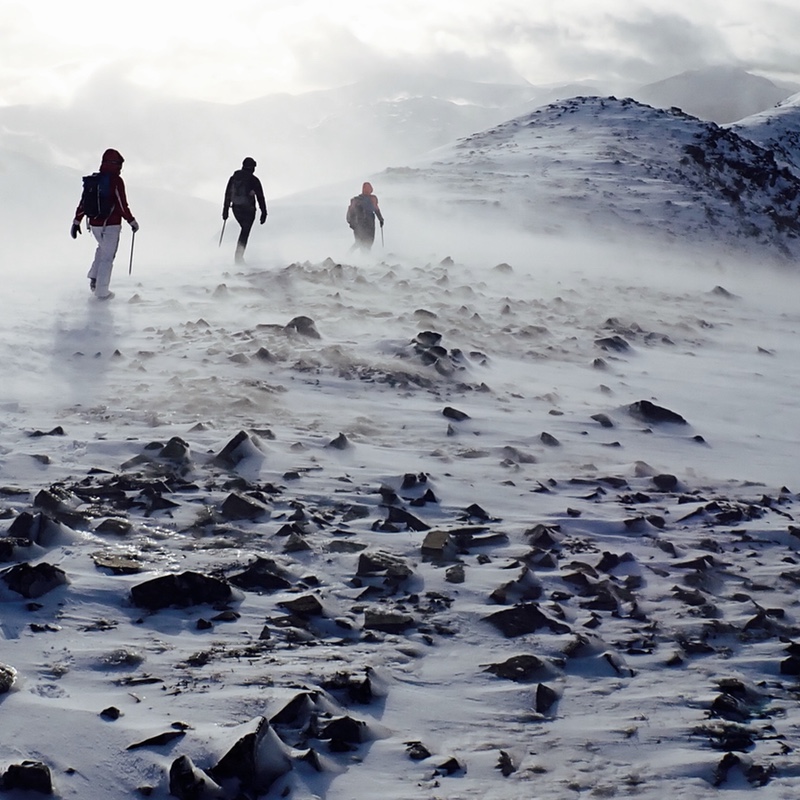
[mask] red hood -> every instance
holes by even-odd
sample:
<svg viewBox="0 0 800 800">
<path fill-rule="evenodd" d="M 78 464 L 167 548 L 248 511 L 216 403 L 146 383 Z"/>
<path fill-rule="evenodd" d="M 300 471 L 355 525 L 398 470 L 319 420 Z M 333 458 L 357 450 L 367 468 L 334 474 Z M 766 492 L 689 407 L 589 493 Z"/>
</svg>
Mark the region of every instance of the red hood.
<svg viewBox="0 0 800 800">
<path fill-rule="evenodd" d="M 101 172 L 105 172 L 119 174 L 124 163 L 124 159 L 120 153 L 114 149 L 107 149 L 103 154 L 100 169 Z"/>
</svg>

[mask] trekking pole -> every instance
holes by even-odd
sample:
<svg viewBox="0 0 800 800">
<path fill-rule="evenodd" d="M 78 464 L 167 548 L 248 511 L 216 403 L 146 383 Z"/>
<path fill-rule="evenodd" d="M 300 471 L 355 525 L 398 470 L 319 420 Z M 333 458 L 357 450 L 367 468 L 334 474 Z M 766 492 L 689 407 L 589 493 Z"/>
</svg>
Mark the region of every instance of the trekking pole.
<svg viewBox="0 0 800 800">
<path fill-rule="evenodd" d="M 133 231 L 132 235 L 131 246 L 129 266 L 129 275 L 131 275 L 132 271 L 133 256 L 134 248 L 135 237 L 136 231 Z"/>
<path fill-rule="evenodd" d="M 383 229 L 383 225 L 380 226 L 381 234 L 382 248 L 385 249 L 384 233 Z"/>
<path fill-rule="evenodd" d="M 227 219 L 223 219 L 223 224 L 221 233 L 219 241 L 218 247 L 222 247 L 221 246 L 223 239 L 225 228 L 225 224 L 226 226 Z"/>
</svg>

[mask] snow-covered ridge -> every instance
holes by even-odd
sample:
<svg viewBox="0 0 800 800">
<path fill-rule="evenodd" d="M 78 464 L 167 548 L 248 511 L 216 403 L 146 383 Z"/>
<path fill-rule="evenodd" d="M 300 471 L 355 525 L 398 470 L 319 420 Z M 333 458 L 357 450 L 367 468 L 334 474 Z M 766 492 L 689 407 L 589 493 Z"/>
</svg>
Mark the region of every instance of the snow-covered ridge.
<svg viewBox="0 0 800 800">
<path fill-rule="evenodd" d="M 455 205 L 483 203 L 496 218 L 507 217 L 533 231 L 569 231 L 578 228 L 613 236 L 635 236 L 682 245 L 710 245 L 730 253 L 754 254 L 781 259 L 793 258 L 800 252 L 798 214 L 800 207 L 800 179 L 777 162 L 773 153 L 734 131 L 694 118 L 678 109 L 659 110 L 630 99 L 579 97 L 550 105 L 468 137 L 407 169 L 387 170 L 386 178 L 402 185 L 419 180 L 442 187 Z"/>
<path fill-rule="evenodd" d="M 730 130 L 773 152 L 777 161 L 789 167 L 795 175 L 800 176 L 800 92 L 781 102 L 774 108 L 763 111 L 741 120 L 729 126 Z"/>
</svg>

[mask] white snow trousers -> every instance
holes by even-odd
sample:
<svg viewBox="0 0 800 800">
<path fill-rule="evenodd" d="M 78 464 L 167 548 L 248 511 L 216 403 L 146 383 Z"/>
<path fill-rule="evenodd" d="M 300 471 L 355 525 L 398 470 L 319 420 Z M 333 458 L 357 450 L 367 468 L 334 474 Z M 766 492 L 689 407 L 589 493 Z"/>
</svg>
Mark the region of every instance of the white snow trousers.
<svg viewBox="0 0 800 800">
<path fill-rule="evenodd" d="M 109 287 L 114 259 L 118 248 L 121 230 L 121 225 L 108 225 L 104 226 L 92 226 L 91 230 L 98 242 L 93 261 L 87 277 L 96 282 L 94 291 L 97 297 L 102 299 L 110 296 Z"/>
</svg>

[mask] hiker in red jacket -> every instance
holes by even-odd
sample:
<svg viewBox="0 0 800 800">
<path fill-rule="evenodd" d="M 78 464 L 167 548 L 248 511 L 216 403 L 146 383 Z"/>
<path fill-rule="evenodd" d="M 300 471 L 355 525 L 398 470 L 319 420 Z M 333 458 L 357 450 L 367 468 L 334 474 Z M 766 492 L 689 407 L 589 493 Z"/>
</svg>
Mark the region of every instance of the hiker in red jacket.
<svg viewBox="0 0 800 800">
<path fill-rule="evenodd" d="M 373 245 L 375 234 L 375 217 L 377 216 L 382 229 L 384 225 L 384 219 L 380 210 L 377 196 L 373 194 L 373 188 L 370 182 L 364 182 L 362 186 L 362 193 L 352 198 L 347 211 L 346 220 L 354 233 L 355 241 L 353 247 L 369 251 Z"/>
<path fill-rule="evenodd" d="M 123 180 L 120 174 L 124 159 L 116 149 L 108 149 L 103 154 L 99 172 L 110 175 L 110 210 L 106 216 L 88 216 L 88 226 L 97 241 L 95 256 L 88 274 L 90 288 L 98 299 L 108 299 L 114 296 L 109 287 L 114 259 L 119 243 L 122 218 L 129 223 L 134 233 L 139 229 L 139 225 L 129 209 Z M 76 210 L 71 230 L 71 235 L 74 240 L 81 232 L 81 223 L 85 215 L 83 197 Z"/>
<path fill-rule="evenodd" d="M 261 182 L 254 174 L 256 162 L 253 158 L 248 157 L 243 160 L 241 169 L 235 171 L 229 179 L 226 187 L 222 215 L 223 220 L 227 220 L 230 206 L 234 215 L 241 228 L 235 253 L 235 264 L 244 264 L 244 254 L 255 218 L 256 212 L 256 200 L 260 209 L 260 224 L 264 224 L 268 215 L 266 203 Z"/>
</svg>

